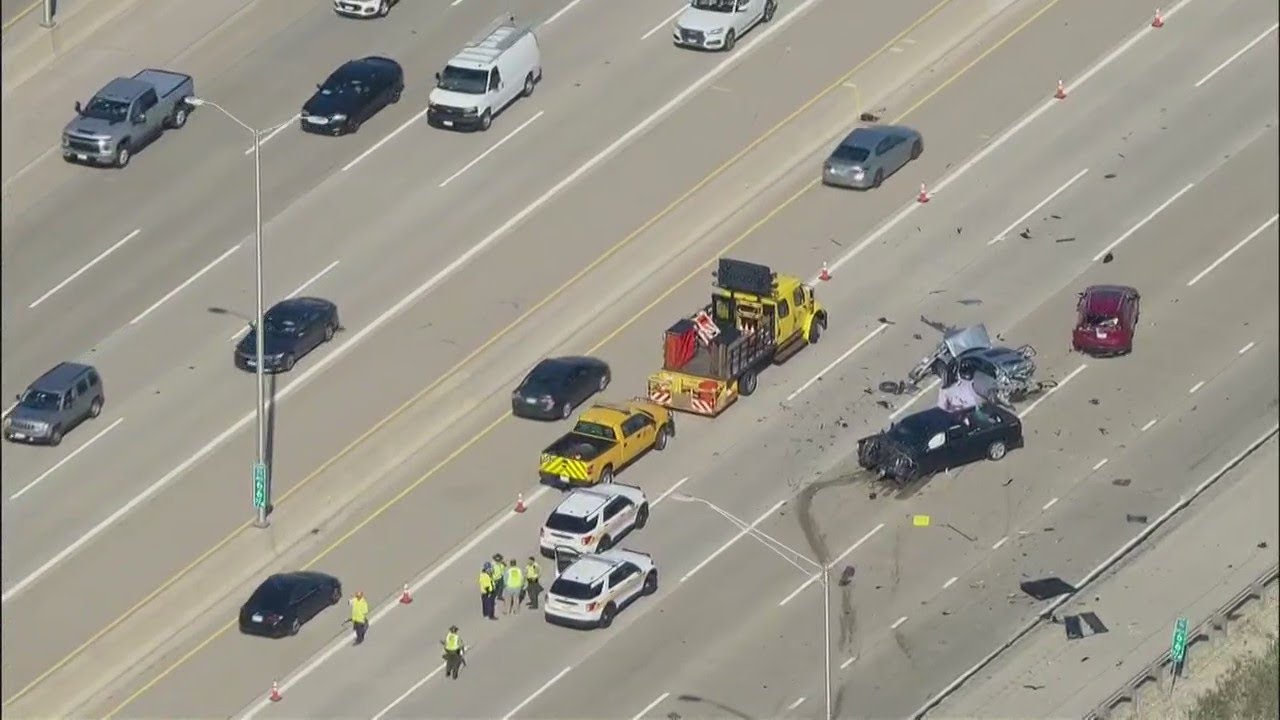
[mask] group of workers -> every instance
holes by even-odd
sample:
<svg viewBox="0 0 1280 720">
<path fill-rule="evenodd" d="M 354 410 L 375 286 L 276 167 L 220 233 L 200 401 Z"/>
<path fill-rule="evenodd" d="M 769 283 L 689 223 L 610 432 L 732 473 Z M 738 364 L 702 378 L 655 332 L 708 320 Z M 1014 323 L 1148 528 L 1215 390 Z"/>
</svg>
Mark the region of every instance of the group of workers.
<svg viewBox="0 0 1280 720">
<path fill-rule="evenodd" d="M 538 610 L 538 600 L 542 590 L 540 583 L 540 568 L 535 557 L 529 556 L 527 564 L 522 571 L 517 558 L 512 557 L 509 566 L 501 554 L 495 554 L 490 562 L 485 562 L 479 578 L 483 617 L 496 621 L 496 603 L 501 597 L 505 606 L 504 614 L 518 613 L 527 597 L 531 609 Z M 451 679 L 457 679 L 460 668 L 465 665 L 465 647 L 459 635 L 459 628 L 455 625 L 450 627 L 441 643 L 445 662 L 445 676 Z M 369 625 L 369 605 L 362 591 L 357 591 L 350 601 L 351 610 L 350 619 L 355 635 L 355 645 L 363 644 Z"/>
</svg>

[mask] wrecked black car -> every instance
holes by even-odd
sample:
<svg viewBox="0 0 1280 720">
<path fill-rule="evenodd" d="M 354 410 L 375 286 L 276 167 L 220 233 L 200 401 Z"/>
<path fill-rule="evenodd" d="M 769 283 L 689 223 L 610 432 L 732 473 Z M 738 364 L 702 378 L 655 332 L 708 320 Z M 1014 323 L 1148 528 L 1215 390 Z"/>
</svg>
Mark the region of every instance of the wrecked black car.
<svg viewBox="0 0 1280 720">
<path fill-rule="evenodd" d="M 979 408 L 970 408 L 956 413 L 939 408 L 933 408 L 907 416 L 885 431 L 859 440 L 857 448 L 859 467 L 876 472 L 882 478 L 908 483 L 940 471 L 958 467 L 984 459 L 1000 460 L 1011 450 L 1023 447 L 1022 423 L 1017 416 L 1001 407 L 989 404 Z"/>
</svg>

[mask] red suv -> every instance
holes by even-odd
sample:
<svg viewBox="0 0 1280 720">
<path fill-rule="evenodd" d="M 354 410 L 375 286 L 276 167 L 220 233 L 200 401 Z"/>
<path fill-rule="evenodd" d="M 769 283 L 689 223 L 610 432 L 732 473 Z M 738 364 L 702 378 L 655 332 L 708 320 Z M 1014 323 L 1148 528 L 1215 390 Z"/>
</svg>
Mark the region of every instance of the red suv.
<svg viewBox="0 0 1280 720">
<path fill-rule="evenodd" d="M 1132 352 L 1134 335 L 1139 316 L 1140 293 L 1132 287 L 1115 285 L 1094 285 L 1080 293 L 1077 307 L 1078 317 L 1072 338 L 1073 350 L 1096 356 L 1121 355 Z"/>
</svg>

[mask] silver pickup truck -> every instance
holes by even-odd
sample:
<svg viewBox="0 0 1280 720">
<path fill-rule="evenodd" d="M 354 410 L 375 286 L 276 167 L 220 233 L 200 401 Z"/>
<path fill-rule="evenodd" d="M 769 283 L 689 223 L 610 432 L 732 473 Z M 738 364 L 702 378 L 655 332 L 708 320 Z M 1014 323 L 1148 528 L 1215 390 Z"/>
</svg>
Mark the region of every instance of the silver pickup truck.
<svg viewBox="0 0 1280 720">
<path fill-rule="evenodd" d="M 64 159 L 70 162 L 83 162 L 124 168 L 134 152 L 158 138 L 166 128 L 179 128 L 184 125 L 191 108 L 186 100 L 194 96 L 194 84 L 190 75 L 155 69 L 145 69 L 130 78 L 115 78 L 96 93 L 86 106 L 75 102 L 76 117 L 64 128 L 61 142 Z"/>
</svg>

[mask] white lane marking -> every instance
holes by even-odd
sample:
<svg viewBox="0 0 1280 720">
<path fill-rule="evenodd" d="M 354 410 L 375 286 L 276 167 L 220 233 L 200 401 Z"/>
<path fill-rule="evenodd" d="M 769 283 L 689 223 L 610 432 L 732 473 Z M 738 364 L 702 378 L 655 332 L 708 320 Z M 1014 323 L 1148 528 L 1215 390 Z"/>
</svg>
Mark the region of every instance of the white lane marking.
<svg viewBox="0 0 1280 720">
<path fill-rule="evenodd" d="M 643 35 L 639 40 L 643 41 L 658 31 L 668 27 L 686 8 L 682 6 Z"/>
<path fill-rule="evenodd" d="M 633 717 L 632 720 L 641 720 L 650 711 L 669 697 L 670 693 L 668 692 L 664 692 Z"/>
<path fill-rule="evenodd" d="M 1100 469 L 1104 466 L 1109 462 L 1109 458 L 1104 458 L 1099 461 L 1092 467 L 1092 471 L 1096 471 Z"/>
<path fill-rule="evenodd" d="M 457 6 L 463 2 L 465 0 L 454 0 L 452 1 L 450 6 L 453 7 Z"/>
<path fill-rule="evenodd" d="M 840 669 L 843 670 L 845 669 L 857 659 L 856 656 L 847 659 L 840 665 Z"/>
<path fill-rule="evenodd" d="M 674 492 L 681 486 L 691 478 L 688 477 L 684 477 L 669 488 L 650 504 L 650 508 L 655 507 Z"/>
<path fill-rule="evenodd" d="M 1256 343 L 1253 340 L 1240 349 L 1238 352 L 1238 355 L 1242 355 L 1244 354 L 1254 347 Z"/>
<path fill-rule="evenodd" d="M 1228 259 L 1246 244 L 1266 230 L 1280 218 L 1280 214 L 1271 216 L 1271 218 L 1218 258 L 1194 277 L 1187 283 L 1187 287 L 1193 286 L 1200 280 L 1222 263 Z"/>
<path fill-rule="evenodd" d="M 441 663 L 380 711 L 371 720 L 380 720 L 401 703 L 428 682 L 445 669 L 445 664 Z M 469 646 L 466 648 L 469 656 L 473 648 Z"/>
<path fill-rule="evenodd" d="M 1008 541 L 1008 536 L 1005 536 L 995 543 L 993 545 L 991 549 L 996 550 L 998 549 Z"/>
<path fill-rule="evenodd" d="M 1092 258 L 1096 263 L 1144 226 L 1184 194 L 1194 187 L 1194 183 L 1189 183 L 1158 206 L 1146 216 L 1111 243 L 1101 250 Z"/>
<path fill-rule="evenodd" d="M 833 567 L 844 559 L 878 532 L 884 527 L 883 521 L 866 534 L 828 564 L 828 571 Z M 793 599 L 808 587 L 808 586 L 821 579 L 821 575 L 817 573 L 811 575 L 808 579 L 787 596 L 779 603 L 779 607 L 785 606 L 789 601 Z"/>
<path fill-rule="evenodd" d="M 785 499 L 779 501 L 746 527 L 742 529 L 731 539 L 693 568 L 680 579 L 682 583 L 686 581 L 743 537 L 751 533 L 755 527 L 769 518 L 787 501 Z"/>
<path fill-rule="evenodd" d="M 993 152 L 1040 117 L 1058 105 L 1061 101 L 1051 98 L 1003 132 L 995 139 L 933 186 L 933 193 L 938 193 L 957 180 Z M 829 272 L 834 272 L 923 206 L 912 198 L 898 213 L 878 227 L 866 238 L 829 266 Z M 1148 25 L 1120 45 L 1073 81 L 1067 84 L 1075 92 L 1096 74 L 1108 66 L 1150 33 L 1156 30 Z M 1190 0 L 1182 0 L 1163 14 L 1166 20 Z M 816 277 L 811 280 L 811 284 L 818 282 Z"/>
<path fill-rule="evenodd" d="M 300 113 L 298 113 L 274 128 L 258 141 L 258 146 L 260 147 L 282 132 L 286 129 L 292 126 L 292 124 L 300 118 Z M 242 153 L 246 156 L 252 155 L 255 147 L 251 145 Z"/>
<path fill-rule="evenodd" d="M 792 400 L 822 378 L 830 371 L 867 343 L 889 327 L 887 324 L 880 324 L 877 328 L 860 340 L 849 349 L 833 361 L 786 398 L 788 402 Z"/>
<path fill-rule="evenodd" d="M 804 703 L 806 697 L 800 697 L 789 705 L 787 708 L 787 711 L 794 710 Z"/>
<path fill-rule="evenodd" d="M 446 179 L 437 186 L 443 188 L 477 164 L 542 116 L 546 112 L 541 110 L 501 139 L 496 142 L 482 153 Z"/>
<path fill-rule="evenodd" d="M 1059 501 L 1059 498 L 1053 498 L 1042 506 L 1042 511 L 1046 511 Z"/>
<path fill-rule="evenodd" d="M 1157 418 L 1153 418 L 1141 427 L 1140 432 L 1144 432 L 1148 430 L 1152 427 L 1157 423 Z"/>
<path fill-rule="evenodd" d="M 124 421 L 125 417 L 120 417 L 107 427 L 103 429 L 82 445 L 67 455 L 35 479 L 9 497 L 11 501 L 16 500 L 74 458 Z"/>
<path fill-rule="evenodd" d="M 138 323 L 161 305 L 176 295 L 211 270 L 237 250 L 242 244 L 237 243 L 207 265 L 131 320 L 129 324 L 133 325 Z"/>
<path fill-rule="evenodd" d="M 1014 231 L 1017 227 L 1067 189 L 1087 173 L 1090 169 L 1086 168 L 1080 171 L 1027 212 L 1012 223 L 988 242 L 988 245 L 993 245 L 1004 239 L 1010 232 Z"/>
<path fill-rule="evenodd" d="M 951 586 L 958 581 L 958 576 L 953 576 L 943 584 L 942 589 L 947 589 Z"/>
<path fill-rule="evenodd" d="M 532 702 L 572 669 L 572 666 L 567 666 L 535 691 L 512 710 L 504 716 L 502 720 L 511 720 L 519 711 Z"/>
<path fill-rule="evenodd" d="M 1068 384 L 1071 380 L 1089 366 L 1086 364 L 1082 364 L 1069 374 L 1057 385 L 1051 388 L 1017 416 L 1021 419 L 1024 418 L 1043 402 Z"/>
<path fill-rule="evenodd" d="M 914 395 L 904 404 L 893 411 L 889 417 L 892 420 L 896 418 L 903 413 L 923 396 L 935 388 L 940 384 L 940 380 L 935 378 L 924 388 Z"/>
<path fill-rule="evenodd" d="M 403 131 L 418 121 L 427 114 L 429 107 L 425 105 L 421 110 L 352 160 L 342 167 L 343 172 L 347 171 L 395 137 Z"/>
<path fill-rule="evenodd" d="M 1189 389 L 1188 394 L 1194 394 L 1206 384 L 1205 381 L 1199 381 Z"/>
<path fill-rule="evenodd" d="M 458 549 L 435 566 L 419 580 L 410 585 L 410 594 L 415 594 L 462 558 L 469 555 L 473 550 L 510 521 L 520 515 L 512 508 Z M 341 650 L 352 646 L 347 637 L 341 637 L 319 652 L 305 665 L 277 687 L 282 693 L 294 686 Z M 370 622 L 375 623 L 400 606 L 398 591 L 390 600 L 370 616 Z M 249 720 L 272 703 L 266 694 L 240 716 L 244 720 Z M 552 489 L 547 486 L 540 486 L 526 501 L 526 508 L 530 507 Z"/>
<path fill-rule="evenodd" d="M 1280 22 L 1272 25 L 1266 30 L 1211 71 L 1192 86 L 1197 89 L 1207 82 L 1246 52 L 1251 49 L 1280 27 Z"/>
<path fill-rule="evenodd" d="M 581 2 L 581 0 L 572 0 L 568 4 L 554 14 L 542 23 L 542 26 L 548 25 L 554 22 Z"/>
<path fill-rule="evenodd" d="M 288 299 L 298 296 L 304 290 L 329 272 L 341 262 L 339 260 L 335 260 L 319 272 L 310 278 L 285 297 Z M 239 329 L 229 339 L 233 341 L 237 340 L 249 330 L 250 325 L 247 324 Z"/>
<path fill-rule="evenodd" d="M 890 627 L 891 630 L 895 630 L 908 620 L 908 616 L 902 616 L 896 620 Z"/>
<path fill-rule="evenodd" d="M 28 308 L 33 309 L 81 275 L 93 267 L 123 245 L 140 234 L 141 229 L 136 229 L 108 248 L 79 269 L 49 290 L 30 304 Z"/>
</svg>

